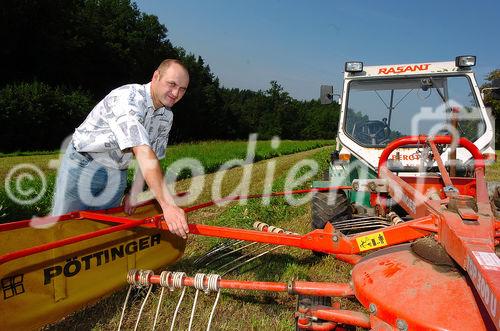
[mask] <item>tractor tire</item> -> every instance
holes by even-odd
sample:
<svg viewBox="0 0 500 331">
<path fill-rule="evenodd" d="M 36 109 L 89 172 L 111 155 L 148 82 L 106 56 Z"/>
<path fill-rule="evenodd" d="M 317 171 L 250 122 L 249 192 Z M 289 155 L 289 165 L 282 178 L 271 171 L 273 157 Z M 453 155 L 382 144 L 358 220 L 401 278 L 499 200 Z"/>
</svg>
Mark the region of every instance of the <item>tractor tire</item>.
<svg viewBox="0 0 500 331">
<path fill-rule="evenodd" d="M 488 182 L 487 185 L 490 201 L 493 212 L 496 217 L 500 217 L 500 182 L 494 181 L 490 182 Z"/>
<path fill-rule="evenodd" d="M 323 229 L 329 221 L 335 226 L 335 222 L 352 218 L 352 209 L 348 196 L 342 191 L 338 191 L 336 192 L 317 192 L 312 196 L 311 207 L 312 219 L 311 223 L 313 229 Z M 332 203 L 329 204 L 329 194 L 336 194 L 332 199 Z"/>
</svg>

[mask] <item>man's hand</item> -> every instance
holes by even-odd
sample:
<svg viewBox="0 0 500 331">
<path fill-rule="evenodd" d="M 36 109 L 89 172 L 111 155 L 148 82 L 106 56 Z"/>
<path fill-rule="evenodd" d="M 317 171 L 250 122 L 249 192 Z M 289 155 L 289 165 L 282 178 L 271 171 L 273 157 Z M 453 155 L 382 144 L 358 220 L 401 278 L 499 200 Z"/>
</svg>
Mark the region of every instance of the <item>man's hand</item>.
<svg viewBox="0 0 500 331">
<path fill-rule="evenodd" d="M 136 200 L 132 198 L 130 193 L 126 193 L 123 199 L 124 211 L 124 212 L 129 215 L 133 214 L 136 208 L 136 201 L 133 200 Z"/>
<path fill-rule="evenodd" d="M 173 198 L 170 194 L 165 184 L 159 161 L 151 147 L 144 145 L 132 147 L 133 152 L 136 157 L 144 179 L 160 205 L 162 209 L 165 221 L 168 227 L 170 232 L 185 239 L 187 238 L 187 234 L 189 231 L 184 211 L 176 206 Z"/>
<path fill-rule="evenodd" d="M 170 232 L 185 239 L 187 238 L 187 233 L 189 233 L 189 229 L 184 211 L 180 208 L 174 205 L 167 205 L 163 206 L 162 205 L 163 215 L 166 223 Z"/>
</svg>

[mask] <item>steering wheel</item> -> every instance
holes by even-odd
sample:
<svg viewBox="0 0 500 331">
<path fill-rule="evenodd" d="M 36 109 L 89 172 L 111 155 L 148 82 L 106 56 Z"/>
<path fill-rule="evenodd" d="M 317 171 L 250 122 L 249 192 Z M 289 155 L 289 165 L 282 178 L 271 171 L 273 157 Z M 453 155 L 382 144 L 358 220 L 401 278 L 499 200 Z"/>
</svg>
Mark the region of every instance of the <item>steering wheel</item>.
<svg viewBox="0 0 500 331">
<path fill-rule="evenodd" d="M 353 133 L 354 136 L 359 138 L 362 142 L 373 145 L 378 145 L 388 141 L 391 131 L 389 127 L 385 122 L 377 120 L 371 120 L 363 123 L 356 127 Z"/>
</svg>

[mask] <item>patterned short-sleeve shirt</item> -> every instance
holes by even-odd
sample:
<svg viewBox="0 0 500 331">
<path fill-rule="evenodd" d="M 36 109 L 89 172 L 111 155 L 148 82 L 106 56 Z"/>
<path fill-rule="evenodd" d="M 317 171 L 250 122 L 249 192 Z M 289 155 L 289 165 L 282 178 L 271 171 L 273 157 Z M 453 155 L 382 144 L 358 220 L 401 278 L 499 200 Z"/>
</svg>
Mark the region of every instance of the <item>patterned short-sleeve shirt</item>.
<svg viewBox="0 0 500 331">
<path fill-rule="evenodd" d="M 160 160 L 164 157 L 173 120 L 173 114 L 171 110 L 164 107 L 155 110 L 150 92 L 150 83 L 142 85 L 134 84 L 122 86 L 112 91 L 94 107 L 85 120 L 75 131 L 73 135 L 73 143 L 76 150 L 80 152 L 88 152 L 94 160 L 108 167 L 119 169 L 126 169 L 133 156 L 131 147 L 146 145 L 150 146 Z"/>
</svg>

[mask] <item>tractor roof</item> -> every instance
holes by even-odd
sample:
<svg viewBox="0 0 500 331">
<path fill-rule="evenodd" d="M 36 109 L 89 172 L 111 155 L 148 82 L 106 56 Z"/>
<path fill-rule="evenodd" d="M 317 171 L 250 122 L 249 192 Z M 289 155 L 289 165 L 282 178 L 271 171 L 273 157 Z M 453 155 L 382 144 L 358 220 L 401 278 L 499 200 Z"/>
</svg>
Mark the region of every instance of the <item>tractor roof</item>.
<svg viewBox="0 0 500 331">
<path fill-rule="evenodd" d="M 370 66 L 364 66 L 363 71 L 354 73 L 347 72 L 343 73 L 345 78 L 370 77 L 379 77 L 402 76 L 412 76 L 430 74 L 437 74 L 465 72 L 472 72 L 470 67 L 460 68 L 455 65 L 455 62 L 450 61 L 448 62 L 429 62 L 423 63 L 401 64 Z"/>
</svg>

